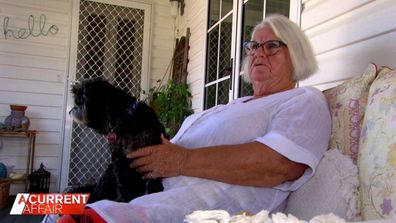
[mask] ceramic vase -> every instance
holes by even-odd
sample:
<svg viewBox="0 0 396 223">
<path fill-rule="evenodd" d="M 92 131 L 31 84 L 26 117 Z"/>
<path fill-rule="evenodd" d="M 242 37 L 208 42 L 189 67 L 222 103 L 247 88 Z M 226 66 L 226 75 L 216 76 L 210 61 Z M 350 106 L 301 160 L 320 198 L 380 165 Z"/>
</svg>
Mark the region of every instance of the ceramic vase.
<svg viewBox="0 0 396 223">
<path fill-rule="evenodd" d="M 18 131 L 21 130 L 28 130 L 29 126 L 30 126 L 30 122 L 29 118 L 25 116 L 25 111 L 27 108 L 27 106 L 21 105 L 10 105 L 11 113 L 9 116 L 7 116 L 4 122 L 5 125 L 7 129 Z"/>
</svg>

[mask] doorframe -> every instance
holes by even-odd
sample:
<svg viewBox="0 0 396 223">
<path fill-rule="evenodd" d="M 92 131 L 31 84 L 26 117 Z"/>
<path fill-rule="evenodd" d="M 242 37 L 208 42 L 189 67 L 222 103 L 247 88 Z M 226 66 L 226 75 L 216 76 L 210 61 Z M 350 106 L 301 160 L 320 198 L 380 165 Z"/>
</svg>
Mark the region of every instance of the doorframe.
<svg viewBox="0 0 396 223">
<path fill-rule="evenodd" d="M 64 132 L 63 137 L 63 146 L 60 161 L 60 177 L 58 187 L 59 191 L 61 192 L 68 186 L 69 172 L 72 132 L 72 119 L 68 113 L 73 106 L 72 96 L 70 90 L 70 86 L 75 83 L 76 76 L 78 37 L 79 18 L 80 8 L 80 0 L 73 0 L 72 7 L 69 50 L 68 55 L 68 64 L 65 85 L 65 89 L 64 108 L 65 106 L 64 115 L 65 117 L 63 127 Z M 151 43 L 152 9 L 152 4 L 150 0 L 149 3 L 134 2 L 123 0 L 87 0 L 89 1 L 139 9 L 144 10 L 144 19 L 142 55 L 141 87 L 142 90 L 140 96 L 142 99 L 144 96 L 143 91 L 147 92 L 149 88 L 149 81 L 151 50 Z"/>
</svg>

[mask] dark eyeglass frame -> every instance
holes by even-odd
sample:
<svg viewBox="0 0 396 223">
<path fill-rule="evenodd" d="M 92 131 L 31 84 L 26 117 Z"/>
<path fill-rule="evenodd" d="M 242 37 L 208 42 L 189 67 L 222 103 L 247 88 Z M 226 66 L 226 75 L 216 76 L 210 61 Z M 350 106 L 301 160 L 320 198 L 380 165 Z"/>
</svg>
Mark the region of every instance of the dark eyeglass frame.
<svg viewBox="0 0 396 223">
<path fill-rule="evenodd" d="M 253 56 L 260 47 L 262 47 L 265 55 L 268 56 L 272 56 L 279 52 L 280 48 L 283 46 L 287 47 L 287 46 L 283 41 L 279 40 L 269 40 L 262 43 L 259 43 L 255 41 L 246 41 L 243 43 L 243 47 L 247 56 Z M 249 46 L 251 47 L 253 48 L 249 48 Z"/>
</svg>

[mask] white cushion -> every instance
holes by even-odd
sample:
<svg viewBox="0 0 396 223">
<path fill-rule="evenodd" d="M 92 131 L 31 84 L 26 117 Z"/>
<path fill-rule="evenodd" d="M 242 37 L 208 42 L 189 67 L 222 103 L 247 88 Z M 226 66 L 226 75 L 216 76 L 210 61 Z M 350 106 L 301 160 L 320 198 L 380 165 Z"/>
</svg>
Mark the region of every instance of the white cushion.
<svg viewBox="0 0 396 223">
<path fill-rule="evenodd" d="M 316 173 L 309 181 L 296 191 L 292 192 L 289 197 L 288 204 L 285 213 L 289 213 L 301 219 L 308 220 L 312 219 L 314 216 L 332 213 L 344 218 L 348 221 L 356 221 L 360 220 L 360 206 L 358 186 L 359 186 L 358 173 L 357 165 L 353 164 L 351 159 L 336 149 L 327 150 L 318 166 Z"/>
</svg>

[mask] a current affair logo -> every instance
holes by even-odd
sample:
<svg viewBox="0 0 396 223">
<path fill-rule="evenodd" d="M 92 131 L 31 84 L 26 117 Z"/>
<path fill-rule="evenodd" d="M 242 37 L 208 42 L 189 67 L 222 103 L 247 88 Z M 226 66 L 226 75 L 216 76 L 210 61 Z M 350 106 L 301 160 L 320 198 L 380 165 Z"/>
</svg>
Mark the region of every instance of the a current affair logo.
<svg viewBox="0 0 396 223">
<path fill-rule="evenodd" d="M 56 214 L 82 214 L 89 197 L 89 194 L 63 194 L 57 193 L 45 194 L 41 194 L 19 193 L 17 195 L 10 213 L 10 215 L 33 215 Z"/>
</svg>

